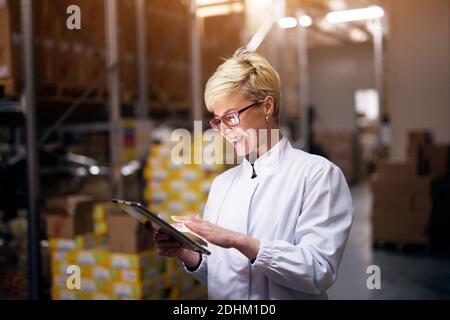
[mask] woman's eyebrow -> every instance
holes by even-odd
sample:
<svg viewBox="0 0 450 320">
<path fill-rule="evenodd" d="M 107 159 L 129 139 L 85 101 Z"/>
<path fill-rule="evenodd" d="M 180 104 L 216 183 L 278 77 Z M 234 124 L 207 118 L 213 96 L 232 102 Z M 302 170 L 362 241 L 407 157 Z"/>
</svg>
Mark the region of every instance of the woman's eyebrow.
<svg viewBox="0 0 450 320">
<path fill-rule="evenodd" d="M 231 108 L 227 110 L 221 115 L 213 114 L 215 116 L 220 117 L 229 113 L 237 111 L 236 110 L 235 108 Z"/>
</svg>

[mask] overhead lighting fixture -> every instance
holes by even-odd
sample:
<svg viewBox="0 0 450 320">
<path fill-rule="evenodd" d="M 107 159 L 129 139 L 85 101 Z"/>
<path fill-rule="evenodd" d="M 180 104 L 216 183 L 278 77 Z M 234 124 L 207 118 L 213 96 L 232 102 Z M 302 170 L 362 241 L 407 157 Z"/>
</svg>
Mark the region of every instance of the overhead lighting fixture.
<svg viewBox="0 0 450 320">
<path fill-rule="evenodd" d="M 222 3 L 230 1 L 228 0 L 195 0 L 195 2 L 198 7 L 205 6 L 215 5 L 220 4 L 224 4 Z"/>
<path fill-rule="evenodd" d="M 368 39 L 368 35 L 364 32 L 358 29 L 354 28 L 352 30 L 351 28 L 350 35 L 351 39 L 355 42 L 366 42 Z"/>
<path fill-rule="evenodd" d="M 141 168 L 141 166 L 140 162 L 135 160 L 136 161 L 132 161 L 121 168 L 121 171 L 122 175 L 127 176 L 134 174 L 135 172 Z"/>
<path fill-rule="evenodd" d="M 224 15 L 228 15 L 234 13 L 240 13 L 244 11 L 244 5 L 241 3 L 233 2 L 235 3 L 223 4 L 213 5 L 202 7 L 197 8 L 196 13 L 198 17 L 204 17 L 202 18 L 208 17 Z"/>
<path fill-rule="evenodd" d="M 333 11 L 337 11 L 344 10 L 346 9 L 346 5 L 344 1 L 342 0 L 332 0 L 328 2 L 328 4 L 329 8 Z"/>
<path fill-rule="evenodd" d="M 278 22 L 279 26 L 284 29 L 286 29 L 293 28 L 297 26 L 297 19 L 296 19 L 293 17 L 282 17 Z"/>
<path fill-rule="evenodd" d="M 336 27 L 331 24 L 326 18 L 322 18 L 319 22 L 318 25 L 320 29 L 324 31 L 329 32 L 333 31 Z"/>
<path fill-rule="evenodd" d="M 302 15 L 299 19 L 299 25 L 303 27 L 309 27 L 312 25 L 312 21 L 313 22 L 311 17 L 307 15 Z"/>
<path fill-rule="evenodd" d="M 89 172 L 93 175 L 99 175 L 100 173 L 100 168 L 97 166 L 92 166 L 89 168 Z"/>
<path fill-rule="evenodd" d="M 369 7 L 360 9 L 356 9 L 339 11 L 335 11 L 327 14 L 327 20 L 331 23 L 340 23 L 357 21 L 374 19 L 384 17 L 384 11 L 381 7 L 377 6 L 371 6 Z"/>
</svg>

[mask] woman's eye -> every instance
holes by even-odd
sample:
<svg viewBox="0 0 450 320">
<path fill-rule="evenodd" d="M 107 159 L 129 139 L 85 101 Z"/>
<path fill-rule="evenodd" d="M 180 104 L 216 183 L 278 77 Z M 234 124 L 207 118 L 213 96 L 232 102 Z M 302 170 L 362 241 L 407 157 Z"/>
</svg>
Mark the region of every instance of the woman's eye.
<svg viewBox="0 0 450 320">
<path fill-rule="evenodd" d="M 238 124 L 238 119 L 235 115 L 231 115 L 227 117 L 226 120 L 228 123 L 233 124 Z"/>
</svg>

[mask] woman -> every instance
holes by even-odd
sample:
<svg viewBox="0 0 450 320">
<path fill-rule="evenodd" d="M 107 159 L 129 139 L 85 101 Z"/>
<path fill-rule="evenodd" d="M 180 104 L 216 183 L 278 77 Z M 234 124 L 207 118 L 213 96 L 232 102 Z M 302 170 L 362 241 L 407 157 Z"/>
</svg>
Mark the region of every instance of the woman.
<svg viewBox="0 0 450 320">
<path fill-rule="evenodd" d="M 178 258 L 184 263 L 186 271 L 208 286 L 209 299 L 327 299 L 326 291 L 334 282 L 353 219 L 353 209 L 351 197 L 346 181 L 340 169 L 328 160 L 293 148 L 286 138 L 279 134 L 280 82 L 278 74 L 264 58 L 257 54 L 240 49 L 220 66 L 207 83 L 205 91 L 206 106 L 213 116 L 209 123 L 232 143 L 237 153 L 245 157 L 242 163 L 218 176 L 213 182 L 204 211 L 203 220 L 195 217 L 171 217 L 192 232 L 207 241 L 211 255 L 206 257 L 184 248 L 164 234 L 156 234 L 156 244 L 160 255 Z"/>
</svg>

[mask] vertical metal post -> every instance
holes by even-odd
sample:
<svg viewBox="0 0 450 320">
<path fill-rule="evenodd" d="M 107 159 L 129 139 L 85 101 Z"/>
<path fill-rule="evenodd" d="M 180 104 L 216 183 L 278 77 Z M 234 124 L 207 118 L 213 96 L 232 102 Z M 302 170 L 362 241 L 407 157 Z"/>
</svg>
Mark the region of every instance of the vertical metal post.
<svg viewBox="0 0 450 320">
<path fill-rule="evenodd" d="M 145 4 L 145 0 L 135 0 L 136 17 L 136 21 L 137 65 L 137 75 L 138 97 L 137 113 L 138 118 L 144 119 L 147 118 L 148 112 L 148 92 L 147 90 L 148 86 L 146 50 L 147 47 L 146 42 L 146 33 Z"/>
<path fill-rule="evenodd" d="M 382 117 L 384 112 L 385 112 L 383 103 L 384 101 L 384 93 L 383 80 L 384 76 L 383 59 L 383 33 L 382 22 L 381 18 L 378 18 L 368 22 L 369 28 L 373 34 L 374 50 L 374 63 L 375 85 L 378 93 L 379 105 L 379 123 L 381 124 Z M 382 142 L 381 131 L 379 131 L 378 138 L 378 148 L 381 149 L 382 147 Z"/>
<path fill-rule="evenodd" d="M 121 121 L 120 104 L 120 73 L 118 65 L 119 61 L 118 52 L 118 33 L 117 0 L 107 0 L 105 3 L 105 16 L 106 44 L 106 60 L 108 69 L 116 64 L 117 67 L 112 69 L 108 76 L 108 102 L 109 110 L 110 132 L 110 146 L 111 168 L 112 191 L 114 197 L 121 197 L 123 193 L 122 183 L 121 168 L 123 151 L 123 133 Z"/>
<path fill-rule="evenodd" d="M 192 115 L 193 121 L 201 121 L 203 118 L 203 110 L 202 87 L 202 82 L 201 53 L 201 22 L 196 13 L 197 6 L 195 0 L 191 0 L 190 12 L 191 28 L 191 79 L 192 101 Z"/>
<path fill-rule="evenodd" d="M 310 106 L 309 97 L 309 85 L 308 62 L 308 56 L 307 29 L 298 24 L 297 29 L 297 49 L 299 69 L 299 99 L 301 120 L 300 127 L 300 136 L 301 146 L 304 150 L 309 151 L 309 110 Z M 305 13 L 303 11 L 297 11 L 297 20 Z"/>
<path fill-rule="evenodd" d="M 23 99 L 26 115 L 27 160 L 28 186 L 28 191 L 29 195 L 28 202 L 28 247 L 29 279 L 29 295 L 30 299 L 39 299 L 41 291 L 41 270 L 40 225 L 40 216 L 38 203 L 39 195 L 39 167 L 37 151 L 36 135 L 37 131 L 36 124 L 35 97 L 34 48 L 33 25 L 33 9 L 32 0 L 21 0 L 21 11 L 23 42 L 23 61 L 24 69 L 23 73 L 25 86 Z"/>
</svg>

